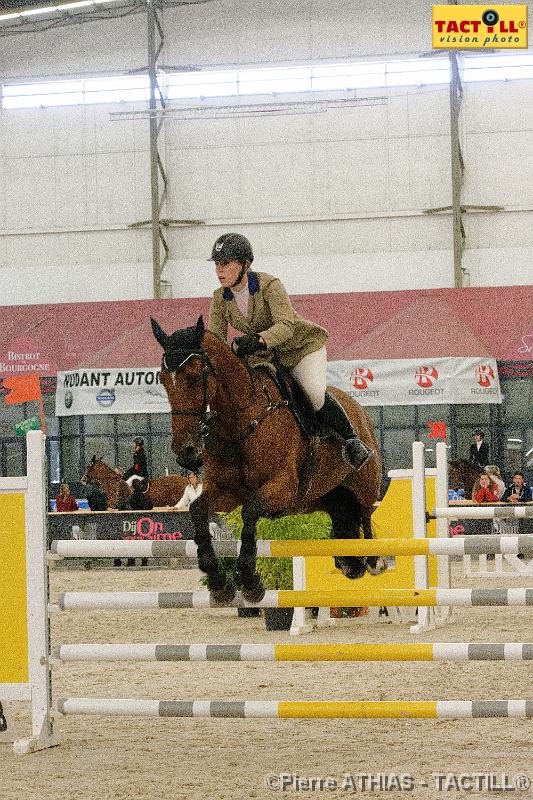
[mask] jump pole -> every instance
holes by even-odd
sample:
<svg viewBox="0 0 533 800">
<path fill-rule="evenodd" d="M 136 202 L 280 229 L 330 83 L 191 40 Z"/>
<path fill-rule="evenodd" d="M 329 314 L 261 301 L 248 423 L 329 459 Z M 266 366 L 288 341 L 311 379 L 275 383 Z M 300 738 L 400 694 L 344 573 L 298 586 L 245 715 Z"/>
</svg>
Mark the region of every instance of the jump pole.
<svg viewBox="0 0 533 800">
<path fill-rule="evenodd" d="M 153 700 L 90 698 L 58 699 L 56 708 L 60 714 L 120 716 L 214 718 L 306 719 L 317 718 L 375 719 L 474 718 L 512 717 L 533 718 L 533 701 L 524 700 L 430 701 L 339 701 L 309 701 L 297 702 L 269 701 Z"/>
<path fill-rule="evenodd" d="M 261 540 L 257 541 L 259 557 L 329 556 L 342 555 L 367 556 L 457 556 L 487 554 L 522 554 L 533 557 L 533 537 L 529 534 L 521 534 L 514 536 L 503 536 L 495 534 L 448 538 L 379 539 L 293 540 Z M 52 542 L 51 552 L 62 557 L 74 558 L 181 557 L 196 558 L 197 550 L 193 541 L 163 541 L 61 540 Z M 220 556 L 237 556 L 240 550 L 240 541 L 213 541 L 215 552 Z"/>
<path fill-rule="evenodd" d="M 281 608 L 333 606 L 338 605 L 346 607 L 375 606 L 415 606 L 419 607 L 456 606 L 478 607 L 487 606 L 533 606 L 533 588 L 456 588 L 452 589 L 400 589 L 365 591 L 267 591 L 260 602 L 253 604 L 246 601 L 239 592 L 230 603 L 217 603 L 208 592 L 197 591 L 187 592 L 68 592 L 58 595 L 57 606 L 51 605 L 49 611 L 121 609 L 239 608 L 245 607 Z"/>
<path fill-rule="evenodd" d="M 126 661 L 161 662 L 189 661 L 230 662 L 304 662 L 314 661 L 387 662 L 514 661 L 533 661 L 533 643 L 466 643 L 419 643 L 413 644 L 381 643 L 327 644 L 159 644 L 63 644 L 54 649 L 53 658 L 60 662 L 91 662 L 95 661 L 116 662 Z"/>
</svg>

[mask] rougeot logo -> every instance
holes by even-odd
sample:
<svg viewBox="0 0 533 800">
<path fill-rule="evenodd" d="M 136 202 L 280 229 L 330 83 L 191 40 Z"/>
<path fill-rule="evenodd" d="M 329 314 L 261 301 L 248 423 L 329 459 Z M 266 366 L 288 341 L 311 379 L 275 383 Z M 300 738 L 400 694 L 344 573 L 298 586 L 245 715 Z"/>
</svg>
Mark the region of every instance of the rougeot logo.
<svg viewBox="0 0 533 800">
<path fill-rule="evenodd" d="M 490 387 L 494 381 L 495 375 L 493 370 L 491 366 L 487 365 L 479 365 L 475 370 L 477 378 L 477 383 L 482 387 Z"/>
<path fill-rule="evenodd" d="M 429 388 L 433 386 L 434 381 L 438 380 L 439 376 L 438 371 L 434 367 L 426 366 L 421 366 L 416 370 L 415 377 L 416 383 L 422 388 Z"/>
<path fill-rule="evenodd" d="M 367 389 L 369 384 L 375 379 L 371 370 L 365 367 L 357 367 L 351 374 L 350 378 L 352 382 L 353 387 L 358 390 L 363 390 Z"/>
</svg>

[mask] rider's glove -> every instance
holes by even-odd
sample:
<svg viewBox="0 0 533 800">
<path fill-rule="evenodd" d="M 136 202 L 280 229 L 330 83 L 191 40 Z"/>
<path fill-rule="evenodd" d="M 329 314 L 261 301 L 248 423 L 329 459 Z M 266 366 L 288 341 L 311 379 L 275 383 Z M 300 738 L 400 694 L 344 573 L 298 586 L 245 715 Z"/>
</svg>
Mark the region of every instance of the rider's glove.
<svg viewBox="0 0 533 800">
<path fill-rule="evenodd" d="M 232 348 L 235 354 L 239 357 L 251 356 L 259 352 L 267 349 L 266 345 L 261 342 L 258 334 L 247 334 L 243 336 L 235 338 L 232 344 Z"/>
</svg>

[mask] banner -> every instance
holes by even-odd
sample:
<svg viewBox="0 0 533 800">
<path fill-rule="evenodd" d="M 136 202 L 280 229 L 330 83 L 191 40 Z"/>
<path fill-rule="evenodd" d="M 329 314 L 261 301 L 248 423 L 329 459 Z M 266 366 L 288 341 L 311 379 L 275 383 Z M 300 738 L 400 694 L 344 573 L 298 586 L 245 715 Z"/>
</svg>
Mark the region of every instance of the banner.
<svg viewBox="0 0 533 800">
<path fill-rule="evenodd" d="M 41 420 L 39 416 L 35 415 L 28 418 L 15 423 L 14 427 L 14 431 L 17 436 L 26 436 L 27 432 L 31 430 L 37 430 L 41 429 Z"/>
<path fill-rule="evenodd" d="M 362 405 L 380 406 L 436 404 L 477 404 L 502 402 L 497 367 L 495 359 L 465 358 L 436 358 L 420 360 L 339 361 L 328 363 L 328 383 L 348 393 Z"/>
<path fill-rule="evenodd" d="M 57 417 L 79 415 L 154 413 L 170 413 L 170 407 L 165 391 L 160 379 L 160 370 L 156 368 L 129 368 L 127 369 L 89 369 L 66 372 L 58 372 L 55 405 L 55 413 Z"/>
</svg>

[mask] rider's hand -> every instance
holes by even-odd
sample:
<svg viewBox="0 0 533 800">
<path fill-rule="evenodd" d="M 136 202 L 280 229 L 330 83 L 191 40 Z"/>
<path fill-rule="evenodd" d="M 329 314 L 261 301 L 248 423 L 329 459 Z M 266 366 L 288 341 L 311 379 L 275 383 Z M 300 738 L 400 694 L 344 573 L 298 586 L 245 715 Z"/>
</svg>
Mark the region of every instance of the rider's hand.
<svg viewBox="0 0 533 800">
<path fill-rule="evenodd" d="M 235 338 L 232 344 L 233 352 L 239 357 L 251 356 L 258 352 L 266 350 L 266 346 L 257 334 L 247 334 L 243 336 Z"/>
</svg>

